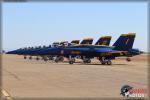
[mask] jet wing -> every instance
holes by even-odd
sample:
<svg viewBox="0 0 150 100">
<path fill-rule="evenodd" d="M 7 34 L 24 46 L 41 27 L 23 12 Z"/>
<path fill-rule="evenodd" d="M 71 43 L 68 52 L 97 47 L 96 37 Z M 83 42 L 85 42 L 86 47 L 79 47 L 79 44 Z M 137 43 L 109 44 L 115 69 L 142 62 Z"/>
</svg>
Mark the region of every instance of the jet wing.
<svg viewBox="0 0 150 100">
<path fill-rule="evenodd" d="M 88 51 L 90 49 L 88 48 L 65 48 L 65 50 L 74 51 Z"/>
<path fill-rule="evenodd" d="M 122 51 L 114 50 L 107 48 L 102 48 L 100 49 L 95 49 L 96 53 L 105 53 L 110 54 L 114 55 L 112 54 L 121 55 L 125 55 L 129 53 L 126 51 Z"/>
</svg>

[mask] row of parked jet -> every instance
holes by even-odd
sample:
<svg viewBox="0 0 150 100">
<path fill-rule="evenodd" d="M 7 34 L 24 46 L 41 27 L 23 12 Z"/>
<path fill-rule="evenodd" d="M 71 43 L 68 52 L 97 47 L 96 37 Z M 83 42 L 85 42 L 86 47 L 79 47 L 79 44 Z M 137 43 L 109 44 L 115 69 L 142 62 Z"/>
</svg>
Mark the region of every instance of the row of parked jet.
<svg viewBox="0 0 150 100">
<path fill-rule="evenodd" d="M 143 53 L 143 52 L 138 49 L 132 48 L 133 46 L 136 35 L 135 33 L 129 33 L 125 34 L 121 34 L 120 36 L 112 46 L 110 46 L 109 47 L 112 36 L 103 36 L 99 38 L 97 42 L 93 45 L 92 46 L 93 38 L 87 38 L 80 42 L 80 40 L 74 40 L 69 43 L 67 42 L 69 41 L 59 42 L 54 42 L 53 44 L 46 47 L 42 47 L 40 46 L 35 48 L 31 47 L 20 49 L 15 50 L 7 52 L 7 54 L 13 54 L 24 55 L 24 59 L 28 59 L 27 58 L 28 55 L 30 60 L 34 56 L 36 56 L 36 60 L 39 60 L 39 57 L 43 57 L 41 58 L 45 61 L 49 60 L 53 60 L 56 62 L 63 61 L 64 59 L 64 57 L 68 59 L 70 65 L 71 64 L 75 63 L 76 58 L 81 59 L 82 59 L 84 63 L 91 63 L 91 59 L 96 57 L 100 62 L 103 65 L 108 64 L 106 65 L 110 65 L 112 64 L 111 60 L 115 59 L 117 57 L 127 57 L 126 61 L 131 61 L 130 57 L 132 57 L 140 54 Z"/>
</svg>

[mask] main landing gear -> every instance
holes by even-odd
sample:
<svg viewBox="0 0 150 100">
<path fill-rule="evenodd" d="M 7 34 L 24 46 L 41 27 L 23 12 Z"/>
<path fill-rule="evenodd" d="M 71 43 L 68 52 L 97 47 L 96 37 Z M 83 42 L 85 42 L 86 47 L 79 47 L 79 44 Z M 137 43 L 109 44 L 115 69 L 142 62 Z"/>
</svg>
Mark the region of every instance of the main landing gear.
<svg viewBox="0 0 150 100">
<path fill-rule="evenodd" d="M 29 60 L 32 60 L 32 56 L 29 56 Z M 27 59 L 27 56 L 24 56 L 24 59 Z"/>
<path fill-rule="evenodd" d="M 75 62 L 75 58 L 71 56 L 69 56 L 69 64 L 73 64 Z"/>
<path fill-rule="evenodd" d="M 53 56 L 47 56 L 49 60 L 54 60 Z"/>
<path fill-rule="evenodd" d="M 48 60 L 46 56 L 42 56 L 42 61 L 43 59 L 46 63 Z"/>
<path fill-rule="evenodd" d="M 91 59 L 89 58 L 84 58 L 83 61 L 85 63 L 91 63 Z"/>
<path fill-rule="evenodd" d="M 112 64 L 111 59 L 110 59 L 103 57 L 100 59 L 99 59 L 102 65 L 107 65 L 105 64 L 110 65 Z"/>
<path fill-rule="evenodd" d="M 73 64 L 75 62 L 75 58 L 71 58 L 69 61 L 69 64 Z"/>
<path fill-rule="evenodd" d="M 54 61 L 57 63 L 60 61 L 63 62 L 64 61 L 64 57 L 62 56 L 57 56 Z"/>
</svg>

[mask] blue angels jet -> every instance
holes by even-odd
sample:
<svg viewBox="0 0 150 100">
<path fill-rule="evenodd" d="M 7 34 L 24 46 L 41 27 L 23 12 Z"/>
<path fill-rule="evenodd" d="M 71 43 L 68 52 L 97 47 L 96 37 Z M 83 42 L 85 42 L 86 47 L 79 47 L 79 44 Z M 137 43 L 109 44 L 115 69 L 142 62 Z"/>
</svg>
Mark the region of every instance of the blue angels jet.
<svg viewBox="0 0 150 100">
<path fill-rule="evenodd" d="M 63 47 L 57 48 L 51 48 L 43 50 L 38 52 L 39 55 L 51 55 L 55 56 L 55 62 L 62 61 L 64 60 L 62 60 L 63 58 L 63 52 L 62 52 L 64 48 L 74 47 L 75 46 L 76 47 L 78 45 L 82 45 L 83 46 L 88 45 L 92 45 L 93 39 L 94 38 L 88 38 L 84 39 L 80 44 L 71 45 L 69 46 L 65 46 L 62 48 Z M 102 36 L 104 37 L 100 37 L 99 40 L 94 44 L 97 45 L 104 45 L 108 46 L 110 44 L 111 36 Z M 78 55 L 75 57 L 79 56 L 81 55 Z"/>
<path fill-rule="evenodd" d="M 96 57 L 98 57 L 99 61 L 104 65 L 105 64 L 110 65 L 112 64 L 111 60 L 117 58 L 115 57 L 119 57 L 123 56 L 128 57 L 127 60 L 127 61 L 131 61 L 130 60 L 129 56 L 130 57 L 141 54 L 142 52 L 137 49 L 132 48 L 133 46 L 134 41 L 136 34 L 134 33 L 131 33 L 127 34 L 122 34 L 113 45 L 114 46 L 93 45 L 78 45 L 67 47 L 61 50 L 61 54 L 69 59 L 69 63 L 72 64 L 74 63 L 75 59 L 74 57 L 78 55 L 80 55 L 85 63 L 91 62 L 90 59 Z"/>
<path fill-rule="evenodd" d="M 28 59 L 27 58 L 28 55 L 30 60 L 31 58 L 32 60 L 32 56 L 37 56 L 36 61 L 37 60 L 39 60 L 39 57 L 37 57 L 41 55 L 39 55 L 36 53 L 42 50 L 44 50 L 50 48 L 56 48 L 60 46 L 58 45 L 66 45 L 64 44 L 69 42 L 68 41 L 64 41 L 62 42 L 58 43 L 60 42 L 54 42 L 53 44 L 46 47 L 47 46 L 40 47 L 42 46 L 37 47 L 33 48 L 35 47 L 22 48 L 15 50 L 7 52 L 7 54 L 13 54 L 24 55 L 24 59 Z M 79 41 L 81 40 L 72 40 L 70 44 L 79 44 Z M 43 60 L 47 61 L 47 60 L 46 56 L 41 56 L 42 58 Z M 48 55 L 47 57 L 50 59 L 51 59 Z"/>
<path fill-rule="evenodd" d="M 80 40 L 72 40 L 71 43 L 68 43 L 68 41 L 64 41 L 59 43 L 60 44 L 56 46 L 52 46 L 52 48 L 41 49 L 41 50 L 34 52 L 34 55 L 35 53 L 38 57 L 39 55 L 42 56 L 44 59 L 44 61 L 47 61 L 47 57 L 51 60 L 53 60 L 57 55 L 55 52 L 61 51 L 59 50 L 67 46 L 72 46 L 78 44 L 79 44 Z M 80 44 L 92 44 L 93 40 L 93 38 L 86 38 L 82 40 Z M 60 56 L 56 58 L 60 60 L 58 61 L 63 61 L 64 58 L 61 56 Z M 50 52 L 52 53 L 49 53 Z"/>
<path fill-rule="evenodd" d="M 50 55 L 44 54 L 46 55 L 38 53 L 41 52 L 49 50 L 53 50 L 53 49 L 57 51 L 57 50 L 66 46 L 72 46 L 76 44 L 79 44 L 80 40 L 72 40 L 71 43 L 68 43 L 68 41 L 63 41 L 59 43 L 60 42 L 54 42 L 51 47 L 52 48 L 47 48 L 36 50 L 31 51 L 33 52 L 29 51 L 26 51 L 29 53 L 24 53 L 29 55 L 32 56 L 37 56 L 37 58 L 36 58 L 38 61 L 39 57 L 38 56 L 41 56 L 45 62 L 46 60 L 47 62 L 47 57 L 49 60 L 53 60 L 54 55 Z M 85 44 L 91 44 L 93 40 L 92 38 L 86 38 L 80 43 Z M 62 56 L 60 59 L 61 60 L 63 60 Z"/>
</svg>

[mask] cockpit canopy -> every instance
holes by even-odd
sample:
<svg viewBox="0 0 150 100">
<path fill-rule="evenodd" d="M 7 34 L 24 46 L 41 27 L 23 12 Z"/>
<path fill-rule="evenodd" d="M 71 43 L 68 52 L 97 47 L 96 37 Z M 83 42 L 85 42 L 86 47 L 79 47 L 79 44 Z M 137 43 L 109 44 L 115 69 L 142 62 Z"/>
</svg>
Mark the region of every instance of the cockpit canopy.
<svg viewBox="0 0 150 100">
<path fill-rule="evenodd" d="M 58 42 L 54 42 L 52 45 L 52 47 L 58 47 L 60 43 Z"/>
</svg>

